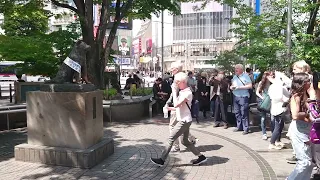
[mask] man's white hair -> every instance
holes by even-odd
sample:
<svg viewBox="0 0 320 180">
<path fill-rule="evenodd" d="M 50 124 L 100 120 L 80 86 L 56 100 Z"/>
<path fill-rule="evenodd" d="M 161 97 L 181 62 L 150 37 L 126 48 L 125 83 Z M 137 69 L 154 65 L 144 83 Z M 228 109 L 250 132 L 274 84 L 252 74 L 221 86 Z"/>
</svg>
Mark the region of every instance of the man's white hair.
<svg viewBox="0 0 320 180">
<path fill-rule="evenodd" d="M 181 82 L 187 82 L 188 80 L 188 75 L 187 74 L 183 72 L 181 72 L 177 73 L 174 77 L 174 82 L 178 81 Z"/>
<path fill-rule="evenodd" d="M 171 64 L 171 69 L 177 69 L 182 70 L 182 66 L 183 66 L 181 62 L 180 61 L 176 61 L 172 63 Z"/>
<path fill-rule="evenodd" d="M 241 64 L 237 64 L 236 63 L 235 68 L 239 68 L 243 70 L 244 70 L 244 66 Z"/>
</svg>

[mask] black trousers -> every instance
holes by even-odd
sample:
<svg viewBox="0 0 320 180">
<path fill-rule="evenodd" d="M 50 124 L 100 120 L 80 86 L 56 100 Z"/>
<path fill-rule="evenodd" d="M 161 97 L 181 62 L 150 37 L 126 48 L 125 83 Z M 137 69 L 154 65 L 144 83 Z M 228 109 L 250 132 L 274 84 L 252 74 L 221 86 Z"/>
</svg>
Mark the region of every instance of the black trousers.
<svg viewBox="0 0 320 180">
<path fill-rule="evenodd" d="M 227 122 L 227 114 L 226 114 L 228 106 L 227 104 L 223 102 L 223 100 L 219 97 L 221 96 L 215 95 L 214 99 L 215 103 L 215 110 L 214 117 L 214 121 L 216 125 L 222 123 L 224 123 L 225 125 L 229 124 Z"/>
</svg>

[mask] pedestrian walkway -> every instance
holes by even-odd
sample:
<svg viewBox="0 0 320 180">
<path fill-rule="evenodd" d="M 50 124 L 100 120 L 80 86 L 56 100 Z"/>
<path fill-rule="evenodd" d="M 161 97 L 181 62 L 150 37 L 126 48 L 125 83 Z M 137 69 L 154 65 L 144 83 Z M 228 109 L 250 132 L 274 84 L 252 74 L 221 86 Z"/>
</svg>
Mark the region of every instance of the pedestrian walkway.
<svg viewBox="0 0 320 180">
<path fill-rule="evenodd" d="M 211 122 L 202 122 L 191 126 L 191 131 L 199 140 L 197 145 L 201 152 L 208 157 L 208 162 L 200 166 L 191 166 L 190 161 L 195 158 L 192 153 L 183 148 L 181 152 L 171 153 L 164 166 L 160 168 L 154 165 L 150 161 L 150 157 L 159 157 L 166 143 L 168 136 L 168 119 L 155 118 L 154 119 L 133 123 L 108 124 L 105 129 L 105 136 L 112 136 L 115 141 L 115 153 L 98 165 L 89 170 L 22 162 L 15 161 L 13 157 L 13 149 L 14 145 L 26 142 L 26 131 L 20 130 L 0 133 L 0 180 L 37 179 L 79 179 L 83 180 L 92 179 L 160 179 L 198 179 L 221 180 L 274 180 L 278 179 L 283 180 L 290 173 L 294 166 L 286 163 L 284 159 L 291 155 L 291 150 L 271 151 L 267 151 L 268 141 L 261 140 L 261 132 L 255 132 L 245 136 L 238 132 L 232 132 L 233 127 L 228 129 L 218 128 L 213 128 Z"/>
</svg>

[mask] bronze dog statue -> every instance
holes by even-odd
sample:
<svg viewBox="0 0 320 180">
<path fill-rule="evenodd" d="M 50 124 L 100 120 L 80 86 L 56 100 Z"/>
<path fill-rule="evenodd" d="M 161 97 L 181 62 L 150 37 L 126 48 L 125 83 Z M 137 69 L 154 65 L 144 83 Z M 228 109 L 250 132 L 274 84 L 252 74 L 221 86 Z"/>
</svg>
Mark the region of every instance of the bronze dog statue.
<svg viewBox="0 0 320 180">
<path fill-rule="evenodd" d="M 86 55 L 90 48 L 91 47 L 84 42 L 84 41 L 80 40 L 78 41 L 77 41 L 72 50 L 61 66 L 60 64 L 59 70 L 56 75 L 55 77 L 50 80 L 45 82 L 47 84 L 57 84 L 74 83 L 74 79 L 76 79 L 76 83 L 80 82 L 79 81 L 80 73 L 82 78 L 87 84 L 90 83 L 88 80 L 87 76 Z"/>
</svg>

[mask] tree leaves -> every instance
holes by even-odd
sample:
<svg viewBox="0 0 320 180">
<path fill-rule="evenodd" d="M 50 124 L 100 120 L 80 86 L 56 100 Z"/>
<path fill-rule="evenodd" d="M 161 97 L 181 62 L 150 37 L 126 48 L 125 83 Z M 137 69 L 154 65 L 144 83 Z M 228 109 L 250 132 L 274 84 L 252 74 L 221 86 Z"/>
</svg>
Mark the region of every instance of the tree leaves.
<svg viewBox="0 0 320 180">
<path fill-rule="evenodd" d="M 24 4 L 12 4 L 11 6 L 7 6 L 8 9 L 5 11 L 4 16 L 4 22 L 2 27 L 5 31 L 6 36 L 30 36 L 38 34 L 45 34 L 48 29 L 48 18 L 50 15 L 50 13 L 43 9 L 43 3 L 37 0 L 30 0 L 30 1 Z"/>
</svg>

